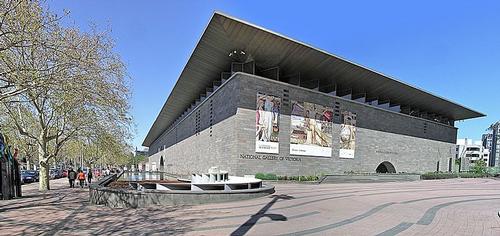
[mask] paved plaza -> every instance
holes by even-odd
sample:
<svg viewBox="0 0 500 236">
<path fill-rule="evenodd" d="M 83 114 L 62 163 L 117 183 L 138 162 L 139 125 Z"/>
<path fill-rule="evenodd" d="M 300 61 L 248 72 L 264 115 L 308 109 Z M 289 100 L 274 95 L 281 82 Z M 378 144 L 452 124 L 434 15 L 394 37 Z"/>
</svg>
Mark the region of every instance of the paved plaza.
<svg viewBox="0 0 500 236">
<path fill-rule="evenodd" d="M 88 189 L 68 189 L 66 179 L 52 180 L 53 190 L 47 193 L 38 193 L 36 183 L 23 186 L 25 198 L 7 201 L 0 201 L 0 235 L 32 235 L 36 234 L 53 235 L 85 235 L 89 234 L 102 235 L 140 235 L 144 234 L 163 235 L 176 234 L 185 235 L 366 235 L 500 235 L 500 218 L 496 215 L 500 209 L 500 179 L 461 179 L 371 184 L 276 184 L 276 193 L 270 196 L 246 201 L 195 206 L 168 207 L 140 209 L 113 209 L 102 206 L 88 205 Z"/>
</svg>

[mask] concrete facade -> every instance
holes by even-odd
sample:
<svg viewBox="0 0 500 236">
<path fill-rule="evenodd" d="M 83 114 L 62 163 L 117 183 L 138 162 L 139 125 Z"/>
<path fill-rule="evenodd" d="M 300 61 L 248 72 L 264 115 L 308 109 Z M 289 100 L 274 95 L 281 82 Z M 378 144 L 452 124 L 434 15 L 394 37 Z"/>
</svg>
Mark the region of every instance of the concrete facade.
<svg viewBox="0 0 500 236">
<path fill-rule="evenodd" d="M 260 172 L 291 176 L 302 175 L 341 174 L 354 172 L 373 173 L 379 164 L 385 161 L 391 162 L 397 172 L 416 173 L 435 171 L 448 171 L 454 168 L 455 144 L 457 129 L 452 126 L 403 114 L 301 87 L 245 73 L 235 73 L 232 77 L 219 87 L 171 129 L 165 132 L 153 142 L 149 150 L 149 161 L 156 164 L 157 168 L 173 174 L 185 176 L 195 173 L 206 172 L 212 165 L 236 175 L 253 174 Z M 290 155 L 290 100 L 304 101 L 330 107 L 337 113 L 344 111 L 354 112 L 357 116 L 357 129 L 355 155 L 353 159 L 339 158 L 339 147 L 340 117 L 334 116 L 332 157 L 315 157 Z M 255 110 L 257 93 L 263 93 L 282 98 L 279 138 L 279 154 L 261 154 L 255 152 Z M 158 164 L 163 160 L 163 167 Z"/>
</svg>

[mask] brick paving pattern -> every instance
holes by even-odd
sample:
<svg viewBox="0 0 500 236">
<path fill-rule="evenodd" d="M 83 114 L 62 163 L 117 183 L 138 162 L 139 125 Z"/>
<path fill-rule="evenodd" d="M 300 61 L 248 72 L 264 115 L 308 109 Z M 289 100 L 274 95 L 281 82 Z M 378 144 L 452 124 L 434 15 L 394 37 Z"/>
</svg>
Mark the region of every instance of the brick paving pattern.
<svg viewBox="0 0 500 236">
<path fill-rule="evenodd" d="M 88 189 L 68 189 L 66 179 L 52 180 L 53 190 L 46 193 L 37 192 L 37 184 L 30 184 L 23 186 L 24 198 L 0 202 L 0 235 L 86 235 L 90 234 L 99 235 L 500 235 L 500 218 L 496 215 L 500 209 L 500 179 L 461 179 L 371 184 L 276 184 L 276 193 L 270 196 L 246 201 L 192 206 L 160 207 L 141 209 L 113 209 L 102 206 L 88 205 Z"/>
</svg>

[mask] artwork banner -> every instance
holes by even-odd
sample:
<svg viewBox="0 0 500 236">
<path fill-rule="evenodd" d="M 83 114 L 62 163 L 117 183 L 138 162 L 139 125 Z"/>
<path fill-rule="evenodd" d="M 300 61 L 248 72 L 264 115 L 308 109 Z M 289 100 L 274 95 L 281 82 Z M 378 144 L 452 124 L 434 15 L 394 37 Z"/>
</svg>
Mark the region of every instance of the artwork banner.
<svg viewBox="0 0 500 236">
<path fill-rule="evenodd" d="M 279 124 L 280 118 L 281 98 L 273 96 L 260 93 L 257 93 L 256 108 L 256 152 L 263 153 L 270 153 L 279 154 Z"/>
<path fill-rule="evenodd" d="M 356 132 L 356 115 L 355 113 L 344 111 L 346 112 L 342 112 L 343 122 L 340 129 L 340 145 L 339 158 L 354 158 L 355 154 Z"/>
<path fill-rule="evenodd" d="M 295 101 L 292 100 L 292 102 L 290 148 L 290 154 L 297 155 L 331 157 L 332 147 L 332 127 L 333 109 L 328 107 L 312 103 Z"/>
</svg>

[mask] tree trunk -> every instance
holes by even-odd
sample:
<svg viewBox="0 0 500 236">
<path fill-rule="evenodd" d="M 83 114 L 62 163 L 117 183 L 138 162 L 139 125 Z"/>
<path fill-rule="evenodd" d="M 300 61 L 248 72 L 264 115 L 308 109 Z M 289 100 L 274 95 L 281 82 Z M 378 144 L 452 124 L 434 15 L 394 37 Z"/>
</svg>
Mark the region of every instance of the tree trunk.
<svg viewBox="0 0 500 236">
<path fill-rule="evenodd" d="M 39 174 L 39 190 L 41 191 L 45 191 L 50 190 L 49 179 L 50 181 L 49 168 L 49 164 L 47 156 L 46 143 L 43 143 L 43 145 L 38 144 L 38 152 L 40 169 Z"/>
<path fill-rule="evenodd" d="M 41 161 L 38 163 L 40 164 L 39 179 L 39 190 L 41 191 L 45 191 L 50 190 L 49 180 L 50 180 L 49 170 L 49 166 L 47 162 Z"/>
</svg>

